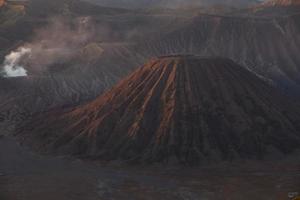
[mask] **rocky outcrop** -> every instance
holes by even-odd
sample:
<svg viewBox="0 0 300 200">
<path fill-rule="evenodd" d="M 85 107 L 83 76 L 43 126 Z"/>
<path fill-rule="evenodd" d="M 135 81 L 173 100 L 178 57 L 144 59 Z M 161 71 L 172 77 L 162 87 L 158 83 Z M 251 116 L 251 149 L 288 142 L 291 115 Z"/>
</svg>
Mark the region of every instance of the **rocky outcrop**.
<svg viewBox="0 0 300 200">
<path fill-rule="evenodd" d="M 169 56 L 154 59 L 136 71 L 102 96 L 87 104 L 68 111 L 59 109 L 44 115 L 35 117 L 32 121 L 20 127 L 17 136 L 24 142 L 39 150 L 50 152 L 92 157 L 107 160 L 121 160 L 143 162 L 164 162 L 195 163 L 210 160 L 253 159 L 280 153 L 290 153 L 299 147 L 300 143 L 300 107 L 280 93 L 274 88 L 249 71 L 228 59 L 218 58 L 205 58 L 194 56 Z"/>
<path fill-rule="evenodd" d="M 6 0 L 0 0 L 0 8 L 4 6 L 6 4 Z"/>
</svg>

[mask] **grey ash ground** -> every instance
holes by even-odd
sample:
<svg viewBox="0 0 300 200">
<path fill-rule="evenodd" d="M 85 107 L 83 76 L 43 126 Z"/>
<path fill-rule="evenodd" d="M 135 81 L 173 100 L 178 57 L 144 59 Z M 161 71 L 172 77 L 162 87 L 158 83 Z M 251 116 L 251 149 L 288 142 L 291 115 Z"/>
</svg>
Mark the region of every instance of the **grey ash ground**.
<svg viewBox="0 0 300 200">
<path fill-rule="evenodd" d="M 86 162 L 66 157 L 53 157 L 37 155 L 25 148 L 18 145 L 14 139 L 4 137 L 0 139 L 0 199 L 7 200 L 51 200 L 55 199 L 64 200 L 114 200 L 112 199 L 129 200 L 153 199 L 162 200 L 222 200 L 226 199 L 235 200 L 263 200 L 286 199 L 289 192 L 299 191 L 300 179 L 300 162 L 292 157 L 286 158 L 277 162 L 267 162 L 257 163 L 253 162 L 229 163 L 224 163 L 216 165 L 203 166 L 197 169 L 193 168 L 189 168 L 158 166 L 146 167 L 141 166 L 137 167 L 116 165 L 109 166 L 93 162 Z"/>
</svg>

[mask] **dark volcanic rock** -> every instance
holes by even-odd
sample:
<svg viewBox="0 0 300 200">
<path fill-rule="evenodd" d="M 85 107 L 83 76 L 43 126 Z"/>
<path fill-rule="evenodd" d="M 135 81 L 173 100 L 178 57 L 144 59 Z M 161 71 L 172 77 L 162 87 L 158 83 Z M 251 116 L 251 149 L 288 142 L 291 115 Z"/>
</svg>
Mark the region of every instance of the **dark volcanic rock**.
<svg viewBox="0 0 300 200">
<path fill-rule="evenodd" d="M 163 162 L 174 161 L 182 163 L 196 163 L 206 160 L 228 160 L 240 158 L 262 158 L 266 155 L 276 152 L 289 153 L 296 149 L 300 144 L 300 108 L 272 87 L 252 73 L 228 59 L 218 58 L 204 58 L 192 56 L 169 56 L 154 59 L 121 82 L 110 91 L 92 102 L 69 111 L 54 111 L 45 116 L 39 116 L 20 130 L 18 136 L 38 149 L 53 152 L 95 157 L 100 159 L 111 160 L 117 159 L 146 162 Z"/>
<path fill-rule="evenodd" d="M 288 91 L 288 93 L 296 93 L 300 94 L 300 60 L 298 54 L 300 51 L 299 45 L 300 23 L 300 15 L 296 15 L 283 18 L 270 19 L 249 17 L 230 17 L 218 16 L 200 15 L 182 27 L 170 32 L 159 39 L 153 41 L 149 40 L 139 46 L 137 52 L 147 55 L 155 56 L 174 54 L 192 54 L 206 56 L 217 56 L 229 58 L 253 71 L 258 74 L 272 80 L 283 89 Z"/>
</svg>

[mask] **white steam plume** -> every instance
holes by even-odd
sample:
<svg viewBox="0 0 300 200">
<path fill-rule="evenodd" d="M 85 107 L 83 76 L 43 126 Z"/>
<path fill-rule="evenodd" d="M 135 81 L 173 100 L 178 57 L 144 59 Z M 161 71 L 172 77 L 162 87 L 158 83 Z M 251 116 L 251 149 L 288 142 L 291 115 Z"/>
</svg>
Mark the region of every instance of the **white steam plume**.
<svg viewBox="0 0 300 200">
<path fill-rule="evenodd" d="M 31 52 L 31 49 L 29 48 L 22 47 L 14 51 L 13 51 L 5 57 L 5 59 L 3 65 L 2 73 L 4 77 L 14 77 L 27 76 L 27 70 L 22 66 L 21 62 L 24 57 L 26 57 L 30 56 Z"/>
<path fill-rule="evenodd" d="M 7 77 L 26 76 L 29 74 L 42 74 L 45 72 L 62 67 L 69 66 L 70 63 L 77 59 L 81 49 L 82 49 L 90 42 L 93 37 L 94 32 L 93 29 L 93 23 L 90 22 L 90 17 L 81 17 L 71 20 L 59 17 L 55 17 L 50 19 L 48 24 L 43 27 L 36 29 L 30 40 L 26 43 L 6 56 L 3 65 L 0 64 L 0 75 Z"/>
</svg>

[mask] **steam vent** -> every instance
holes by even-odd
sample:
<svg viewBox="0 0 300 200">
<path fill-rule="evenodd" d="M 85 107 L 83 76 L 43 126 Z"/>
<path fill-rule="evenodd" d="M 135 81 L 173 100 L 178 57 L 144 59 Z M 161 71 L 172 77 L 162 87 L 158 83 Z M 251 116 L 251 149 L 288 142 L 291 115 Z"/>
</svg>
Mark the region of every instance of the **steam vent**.
<svg viewBox="0 0 300 200">
<path fill-rule="evenodd" d="M 36 118 L 20 130 L 19 136 L 26 142 L 31 144 L 38 150 L 55 153 L 91 157 L 103 160 L 119 160 L 137 162 L 151 162 L 197 164 L 201 162 L 240 159 L 260 159 L 270 155 L 280 155 L 293 152 L 300 144 L 300 109 L 290 100 L 284 96 L 268 83 L 249 71 L 228 59 L 220 58 L 205 58 L 187 55 L 188 56 L 169 56 L 153 59 L 137 70 L 112 89 L 92 102 L 69 111 L 61 111 L 57 110 Z"/>
</svg>

